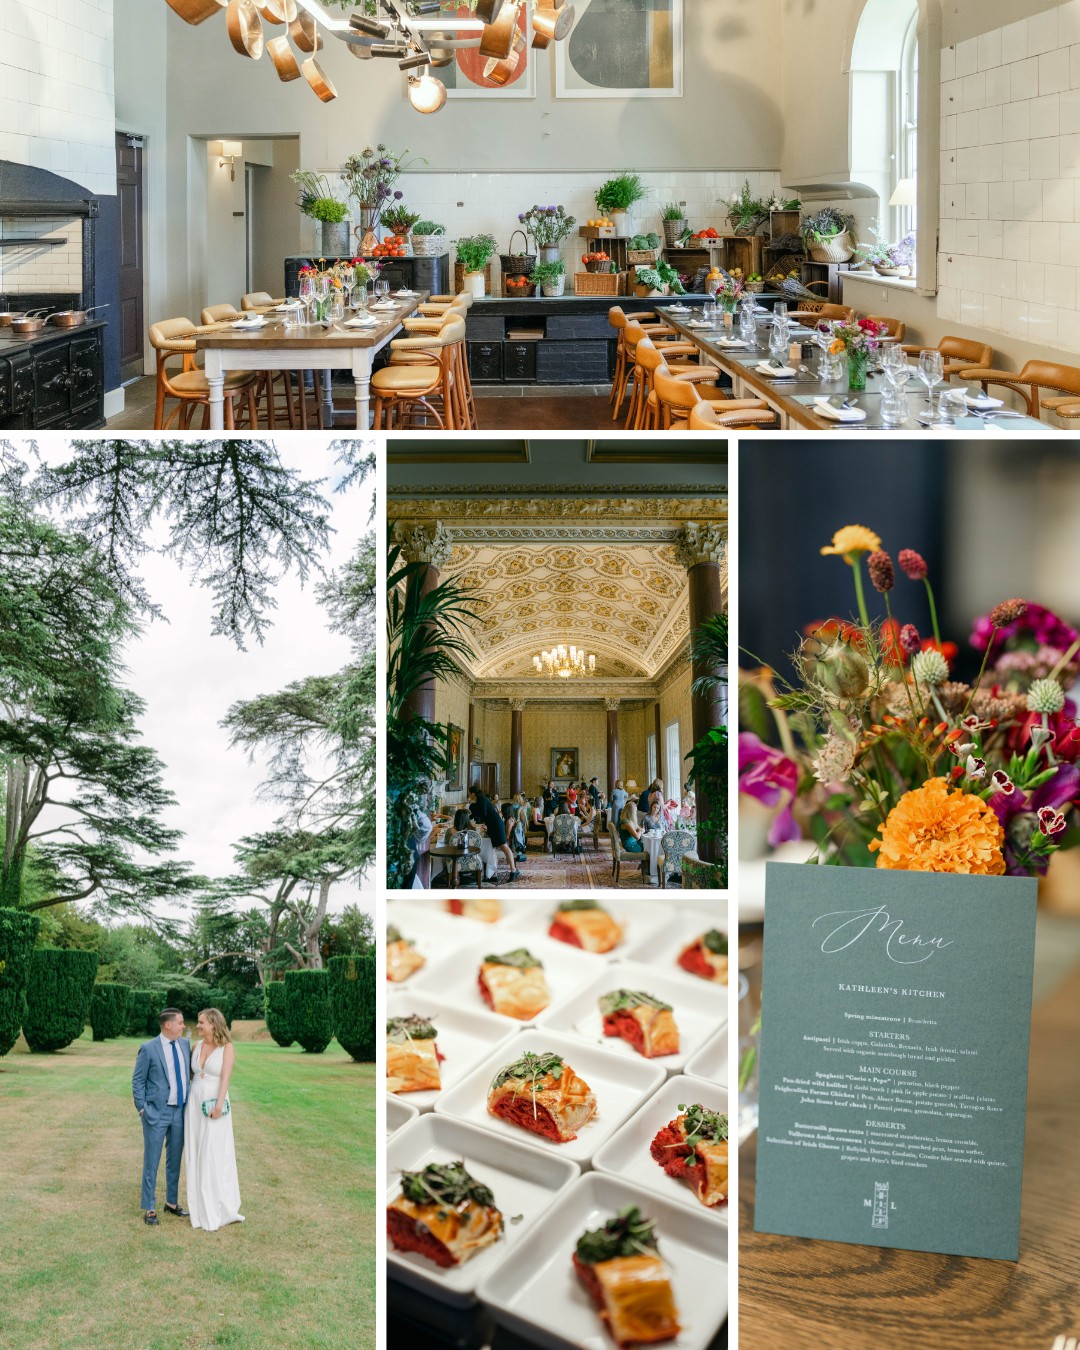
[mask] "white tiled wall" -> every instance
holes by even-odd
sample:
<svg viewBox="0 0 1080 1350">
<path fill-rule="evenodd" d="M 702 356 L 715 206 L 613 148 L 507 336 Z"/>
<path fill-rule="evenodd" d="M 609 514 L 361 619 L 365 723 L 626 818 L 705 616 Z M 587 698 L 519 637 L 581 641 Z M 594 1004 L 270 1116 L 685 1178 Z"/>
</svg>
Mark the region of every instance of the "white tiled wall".
<svg viewBox="0 0 1080 1350">
<path fill-rule="evenodd" d="M 938 317 L 1009 334 L 1033 343 L 1080 353 L 1080 14 L 1080 0 L 1064 4 L 942 51 L 941 204 Z"/>
<path fill-rule="evenodd" d="M 0 294 L 15 294 L 31 292 L 82 292 L 82 221 L 78 219 L 21 218 L 17 219 L 0 219 L 0 241 L 62 239 L 65 243 L 55 246 L 44 245 L 0 248 Z"/>
<path fill-rule="evenodd" d="M 56 172 L 103 196 L 115 194 L 114 106 L 112 32 L 114 0 L 0 0 L 0 158 Z"/>
<path fill-rule="evenodd" d="M 606 175 L 598 173 L 494 173 L 488 174 L 422 173 L 404 175 L 398 185 L 409 207 L 446 226 L 449 239 L 485 232 L 493 234 L 501 251 L 508 251 L 511 231 L 519 227 L 517 217 L 533 205 L 561 205 L 582 224 L 598 215 L 593 196 Z M 670 201 L 684 202 L 688 220 L 694 230 L 713 225 L 719 230 L 727 228 L 726 211 L 717 201 L 740 190 L 745 177 L 749 179 L 754 195 L 766 198 L 781 189 L 776 171 L 750 173 L 706 172 L 642 173 L 650 193 L 632 212 L 633 229 L 643 233 L 653 231 L 662 236 L 660 209 Z M 584 242 L 575 233 L 563 243 L 562 254 L 571 272 Z M 314 229 L 310 229 L 309 245 L 314 248 Z"/>
</svg>

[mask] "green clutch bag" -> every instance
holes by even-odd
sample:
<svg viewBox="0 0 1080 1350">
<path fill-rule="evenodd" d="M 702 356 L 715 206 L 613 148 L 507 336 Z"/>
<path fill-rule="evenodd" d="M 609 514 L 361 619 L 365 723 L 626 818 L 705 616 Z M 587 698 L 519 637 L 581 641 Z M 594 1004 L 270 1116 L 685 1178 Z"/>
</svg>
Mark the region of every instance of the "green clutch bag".
<svg viewBox="0 0 1080 1350">
<path fill-rule="evenodd" d="M 202 1111 L 203 1115 L 209 1117 L 217 1103 L 217 1098 L 203 1100 L 202 1107 Z M 231 1108 L 228 1096 L 227 1094 L 222 1112 L 222 1117 L 227 1116 L 230 1112 Z"/>
</svg>

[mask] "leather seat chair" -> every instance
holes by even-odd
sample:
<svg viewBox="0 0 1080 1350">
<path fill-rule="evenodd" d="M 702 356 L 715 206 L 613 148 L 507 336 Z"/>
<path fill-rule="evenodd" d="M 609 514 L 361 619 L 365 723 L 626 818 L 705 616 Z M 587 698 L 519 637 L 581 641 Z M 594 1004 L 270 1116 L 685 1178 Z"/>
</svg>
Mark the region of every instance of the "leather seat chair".
<svg viewBox="0 0 1080 1350">
<path fill-rule="evenodd" d="M 160 321 L 150 325 L 148 332 L 150 342 L 156 353 L 156 389 L 154 430 L 169 429 L 175 418 L 179 427 L 186 429 L 197 407 L 203 407 L 203 426 L 209 426 L 209 387 L 204 371 L 195 364 L 196 336 L 218 331 L 218 325 L 197 326 L 188 318 L 180 317 Z M 224 375 L 224 421 L 227 429 L 236 429 L 236 406 L 242 402 L 246 405 L 249 426 L 255 430 L 258 426 L 256 398 L 259 376 L 252 372 L 232 371 Z M 170 369 L 168 364 L 175 356 L 181 359 L 180 370 Z M 177 406 L 165 417 L 166 400 L 176 400 Z"/>
</svg>

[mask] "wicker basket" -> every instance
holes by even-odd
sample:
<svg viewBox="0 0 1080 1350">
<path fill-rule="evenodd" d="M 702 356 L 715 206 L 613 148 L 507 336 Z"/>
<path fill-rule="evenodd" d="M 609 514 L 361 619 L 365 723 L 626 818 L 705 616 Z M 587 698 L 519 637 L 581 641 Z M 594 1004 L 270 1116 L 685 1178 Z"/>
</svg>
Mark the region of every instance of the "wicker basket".
<svg viewBox="0 0 1080 1350">
<path fill-rule="evenodd" d="M 421 236 L 413 233 L 411 237 L 412 243 L 412 251 L 414 255 L 427 257 L 440 255 L 448 251 L 448 242 L 446 234 Z"/>
<path fill-rule="evenodd" d="M 824 263 L 837 263 L 849 261 L 854 253 L 854 242 L 849 231 L 842 231 L 834 236 L 814 242 L 808 242 L 808 250 L 812 260 Z"/>
<path fill-rule="evenodd" d="M 505 254 L 500 254 L 499 259 L 501 271 L 504 276 L 519 275 L 530 275 L 537 264 L 537 254 L 528 252 L 520 253 L 513 253 L 514 239 L 519 232 L 528 248 L 528 237 L 524 230 L 515 230 L 511 236 L 509 247 L 511 251 Z"/>
<path fill-rule="evenodd" d="M 765 280 L 759 281 L 748 281 L 745 285 L 745 290 L 752 294 L 759 294 L 763 292 L 765 288 Z"/>
<path fill-rule="evenodd" d="M 465 290 L 464 275 L 464 268 L 460 261 L 456 261 L 454 269 L 454 287 L 456 295 L 461 293 Z M 484 268 L 485 284 L 485 293 L 489 296 L 493 294 L 492 285 L 492 267 L 490 261 Z"/>
<path fill-rule="evenodd" d="M 574 272 L 574 294 L 579 296 L 584 295 L 615 296 L 625 293 L 626 273 L 606 273 Z"/>
<path fill-rule="evenodd" d="M 660 258 L 661 249 L 627 249 L 627 260 L 629 264 L 644 265 L 652 265 Z"/>
<path fill-rule="evenodd" d="M 504 275 L 502 279 L 502 293 L 505 298 L 529 298 L 535 295 L 536 287 L 533 283 L 526 281 L 526 285 L 514 286 L 509 283 L 518 277 L 512 278 Z"/>
</svg>

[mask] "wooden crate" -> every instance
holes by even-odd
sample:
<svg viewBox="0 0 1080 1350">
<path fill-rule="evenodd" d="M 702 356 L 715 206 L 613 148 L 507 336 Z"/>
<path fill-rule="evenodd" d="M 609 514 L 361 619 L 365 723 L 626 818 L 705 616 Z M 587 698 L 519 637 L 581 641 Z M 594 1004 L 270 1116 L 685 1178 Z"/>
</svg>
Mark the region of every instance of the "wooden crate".
<svg viewBox="0 0 1080 1350">
<path fill-rule="evenodd" d="M 614 227 L 592 227 L 583 225 L 579 227 L 578 233 L 580 238 L 587 240 L 590 239 L 612 239 L 617 237 Z"/>
<path fill-rule="evenodd" d="M 465 290 L 464 275 L 464 266 L 459 262 L 455 262 L 454 271 L 454 288 L 455 294 L 460 294 Z M 493 294 L 492 283 L 492 263 L 488 262 L 484 270 L 485 280 L 485 293 L 489 296 Z"/>
</svg>

